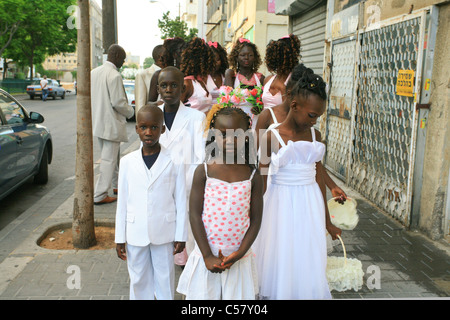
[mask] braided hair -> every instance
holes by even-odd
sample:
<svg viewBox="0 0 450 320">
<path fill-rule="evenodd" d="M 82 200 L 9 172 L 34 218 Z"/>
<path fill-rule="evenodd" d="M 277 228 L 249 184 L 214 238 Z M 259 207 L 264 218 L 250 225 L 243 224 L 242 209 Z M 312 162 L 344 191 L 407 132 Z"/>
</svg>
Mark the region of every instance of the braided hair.
<svg viewBox="0 0 450 320">
<path fill-rule="evenodd" d="M 214 46 L 210 46 L 213 52 L 217 53 L 219 57 L 221 63 L 220 68 L 218 71 L 220 74 L 224 75 L 226 70 L 229 68 L 228 56 L 226 50 L 217 42 L 213 43 L 215 44 Z"/>
<path fill-rule="evenodd" d="M 164 49 L 161 55 L 161 62 L 164 68 L 170 66 L 175 66 L 181 62 L 176 61 L 176 57 L 179 56 L 181 57 L 183 52 L 187 45 L 186 41 L 180 37 L 174 37 L 176 38 L 171 38 L 164 40 L 163 47 Z"/>
<path fill-rule="evenodd" d="M 215 151 L 217 147 L 217 143 L 215 140 L 215 127 L 218 117 L 222 115 L 233 115 L 235 114 L 241 117 L 248 125 L 244 132 L 249 133 L 248 137 L 245 141 L 245 147 L 244 156 L 245 162 L 249 167 L 253 169 L 257 169 L 257 155 L 255 145 L 255 141 L 252 131 L 251 133 L 252 124 L 251 119 L 241 108 L 237 107 L 223 107 L 219 104 L 215 104 L 209 112 L 206 121 L 206 129 L 208 133 L 208 136 L 206 140 L 206 160 L 212 159 L 216 156 Z"/>
<path fill-rule="evenodd" d="M 237 40 L 233 48 L 228 57 L 229 63 L 230 68 L 236 71 L 238 71 L 238 57 L 241 50 L 246 46 L 250 47 L 253 50 L 254 54 L 254 63 L 252 67 L 252 73 L 256 73 L 262 63 L 262 60 L 258 50 L 255 44 L 249 41 L 248 42 L 246 41 L 242 42 L 238 40 Z"/>
<path fill-rule="evenodd" d="M 304 71 L 300 79 L 296 81 L 293 87 L 290 91 L 290 98 L 299 95 L 306 99 L 313 94 L 317 95 L 323 100 L 327 100 L 326 88 L 326 84 L 322 78 L 322 77 L 318 75 L 313 73 L 311 69 Z"/>
<path fill-rule="evenodd" d="M 276 41 L 270 41 L 266 48 L 265 62 L 269 72 L 278 74 L 285 75 L 289 74 L 293 68 L 297 65 L 301 57 L 300 52 L 300 41 L 296 35 L 291 34 L 288 36 L 280 39 Z"/>
<path fill-rule="evenodd" d="M 200 76 L 205 79 L 210 74 L 212 74 L 215 68 L 215 63 L 214 54 L 211 48 L 207 45 L 203 39 L 196 37 L 189 42 L 182 55 L 182 59 L 180 69 L 186 76 L 194 75 L 195 76 Z"/>
</svg>

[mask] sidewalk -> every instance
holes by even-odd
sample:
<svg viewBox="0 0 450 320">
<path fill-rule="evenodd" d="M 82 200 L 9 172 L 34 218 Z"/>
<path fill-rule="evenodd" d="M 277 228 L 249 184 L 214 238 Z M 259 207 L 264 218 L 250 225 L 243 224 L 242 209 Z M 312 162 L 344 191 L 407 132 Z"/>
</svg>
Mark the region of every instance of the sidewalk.
<svg viewBox="0 0 450 320">
<path fill-rule="evenodd" d="M 115 249 L 105 250 L 48 250 L 37 245 L 38 240 L 49 228 L 72 222 L 74 180 L 66 180 L 0 232 L 0 300 L 74 300 L 129 300 L 129 281 L 126 263 L 117 258 Z M 360 291 L 332 292 L 334 299 L 408 299 L 450 299 L 450 245 L 444 240 L 432 242 L 419 233 L 406 231 L 400 224 L 384 214 L 356 192 L 343 186 L 347 194 L 358 201 L 359 225 L 352 231 L 343 231 L 342 237 L 347 250 L 347 257 L 361 260 L 364 273 L 364 285 Z M 115 204 L 95 206 L 95 220 L 106 224 L 114 224 L 115 212 Z M 367 280 L 373 273 L 367 271 L 369 266 L 379 266 L 381 279 L 380 289 L 368 289 Z M 79 289 L 70 289 L 67 284 L 72 272 L 70 266 L 78 266 L 81 273 L 81 285 Z M 330 255 L 342 256 L 342 247 L 338 244 Z M 138 146 L 137 140 L 124 153 L 135 150 Z M 176 299 L 181 301 L 182 295 L 176 294 Z M 181 272 L 180 267 L 176 267 L 178 277 Z"/>
</svg>

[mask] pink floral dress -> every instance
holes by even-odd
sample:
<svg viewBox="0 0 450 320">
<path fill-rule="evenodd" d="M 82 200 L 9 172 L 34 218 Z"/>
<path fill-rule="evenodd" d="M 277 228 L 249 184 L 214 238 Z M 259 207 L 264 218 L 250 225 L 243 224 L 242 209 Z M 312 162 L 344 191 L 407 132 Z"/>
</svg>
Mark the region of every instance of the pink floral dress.
<svg viewBox="0 0 450 320">
<path fill-rule="evenodd" d="M 248 180 L 231 183 L 207 176 L 207 167 L 205 163 L 206 182 L 204 196 L 204 204 L 202 218 L 211 252 L 217 257 L 220 249 L 223 255 L 227 256 L 238 250 L 250 224 L 249 212 L 252 180 L 256 170 L 254 170 Z M 206 267 L 200 251 L 197 245 L 190 255 L 179 280 L 177 291 L 185 295 L 187 300 L 192 299 L 206 300 L 211 299 L 255 299 L 257 287 L 256 267 L 253 254 L 251 250 L 228 270 L 221 273 L 211 273 Z"/>
</svg>

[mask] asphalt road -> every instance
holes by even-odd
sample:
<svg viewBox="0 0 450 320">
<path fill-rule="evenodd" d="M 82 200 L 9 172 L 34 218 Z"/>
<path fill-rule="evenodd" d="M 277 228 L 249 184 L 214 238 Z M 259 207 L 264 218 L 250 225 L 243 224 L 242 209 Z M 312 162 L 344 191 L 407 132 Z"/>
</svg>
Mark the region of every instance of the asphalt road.
<svg viewBox="0 0 450 320">
<path fill-rule="evenodd" d="M 24 212 L 47 193 L 57 186 L 66 179 L 74 178 L 75 173 L 76 153 L 76 95 L 73 93 L 67 93 L 65 100 L 58 98 L 54 100 L 50 98 L 45 102 L 38 99 L 31 100 L 23 95 L 17 98 L 27 110 L 41 113 L 45 119 L 43 125 L 49 129 L 52 135 L 53 141 L 53 158 L 52 163 L 49 167 L 49 180 L 47 184 L 43 186 L 33 184 L 32 179 L 23 185 L 4 199 L 0 201 L 0 230 L 1 230 Z M 131 140 L 125 144 L 120 148 L 125 148 L 133 141 L 137 138 L 134 129 L 134 122 L 128 122 L 128 133 Z M 96 139 L 94 139 L 94 162 L 99 158 L 99 151 L 97 145 Z"/>
</svg>

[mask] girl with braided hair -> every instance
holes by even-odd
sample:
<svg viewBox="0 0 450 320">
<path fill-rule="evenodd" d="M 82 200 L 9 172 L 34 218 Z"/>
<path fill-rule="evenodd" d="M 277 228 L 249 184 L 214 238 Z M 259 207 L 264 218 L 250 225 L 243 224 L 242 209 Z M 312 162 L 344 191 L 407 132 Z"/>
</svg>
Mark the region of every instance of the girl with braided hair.
<svg viewBox="0 0 450 320">
<path fill-rule="evenodd" d="M 206 85 L 207 79 L 209 74 L 213 73 L 215 66 L 214 54 L 211 48 L 207 45 L 203 39 L 196 37 L 189 42 L 187 47 L 184 51 L 182 57 L 182 61 L 180 69 L 185 75 L 184 82 L 186 89 L 182 97 L 182 101 L 185 105 L 202 112 L 206 114 L 211 108 L 213 104 L 212 96 L 208 90 Z"/>
<path fill-rule="evenodd" d="M 227 70 L 225 74 L 225 85 L 233 88 L 242 87 L 252 89 L 252 87 L 260 85 L 264 83 L 264 77 L 261 73 L 257 72 L 262 62 L 259 52 L 255 44 L 244 38 L 240 38 L 235 44 L 229 56 L 229 61 L 230 69 Z"/>
<path fill-rule="evenodd" d="M 212 50 L 214 54 L 215 60 L 215 69 L 212 73 L 208 75 L 207 84 L 206 82 L 207 88 L 211 94 L 214 102 L 216 101 L 220 94 L 219 92 L 219 88 L 224 85 L 225 81 L 225 73 L 229 66 L 228 60 L 227 53 L 223 47 L 217 42 L 213 42 L 209 41 L 208 44 Z"/>
<path fill-rule="evenodd" d="M 326 100 L 325 83 L 320 76 L 305 72 L 290 91 L 290 110 L 286 119 L 276 128 L 271 127 L 261 141 L 260 169 L 263 175 L 268 170 L 268 176 L 264 176 L 265 186 L 263 218 L 261 229 L 254 246 L 256 256 L 260 297 L 264 299 L 330 299 L 331 296 L 326 276 L 327 254 L 326 231 L 335 239 L 343 232 L 331 223 L 327 206 L 321 161 L 325 152 L 325 146 L 321 141 L 320 133 L 312 127 L 325 110 Z"/>
<path fill-rule="evenodd" d="M 163 47 L 160 59 L 161 61 L 161 69 L 163 69 L 169 66 L 173 66 L 180 69 L 181 60 L 182 54 L 187 45 L 186 41 L 180 37 L 173 38 L 169 38 L 164 40 Z M 150 85 L 148 98 L 149 102 L 154 102 L 158 101 L 158 93 L 157 89 L 158 81 L 159 74 L 161 70 L 158 70 L 153 74 L 152 79 Z M 159 104 L 163 104 L 160 101 Z"/>
<path fill-rule="evenodd" d="M 300 57 L 300 42 L 297 36 L 291 34 L 276 41 L 272 41 L 267 45 L 265 58 L 265 62 L 269 72 L 274 74 L 265 79 L 264 87 L 264 91 L 262 96 L 262 100 L 264 104 L 264 108 L 269 108 L 281 104 L 286 90 L 286 85 L 291 75 L 293 68 L 298 64 Z"/>
<path fill-rule="evenodd" d="M 177 291 L 185 295 L 187 300 L 193 299 L 208 300 L 255 300 L 257 292 L 254 258 L 251 247 L 259 231 L 262 215 L 262 199 L 263 181 L 258 171 L 249 158 L 247 149 L 252 145 L 248 135 L 251 124 L 250 118 L 239 108 L 214 105 L 210 112 L 207 128 L 209 132 L 207 146 L 215 146 L 204 164 L 198 166 L 195 172 L 191 191 L 189 208 L 191 225 L 196 244 L 180 277 Z M 245 143 L 238 142 L 245 138 Z"/>
<path fill-rule="evenodd" d="M 291 90 L 300 78 L 306 73 L 314 74 L 313 70 L 307 67 L 303 64 L 299 64 L 293 68 L 290 78 L 286 85 L 286 94 L 287 98 L 280 104 L 274 107 L 264 109 L 259 116 L 255 130 L 257 134 L 257 149 L 259 146 L 259 139 L 264 133 L 267 130 L 274 126 L 277 126 L 285 120 L 290 110 L 291 99 L 289 98 Z M 345 201 L 347 197 L 346 193 L 335 183 L 326 170 L 324 170 L 324 177 L 326 186 L 330 189 L 332 196 L 338 199 L 341 203 Z"/>
</svg>

